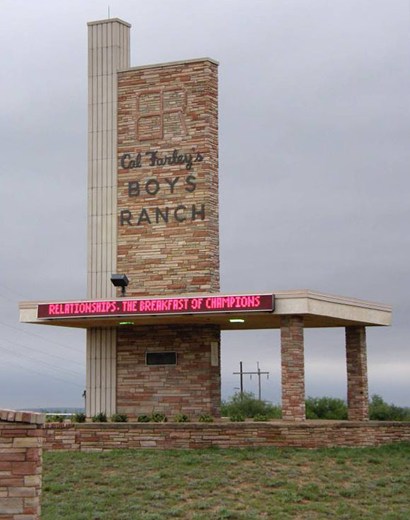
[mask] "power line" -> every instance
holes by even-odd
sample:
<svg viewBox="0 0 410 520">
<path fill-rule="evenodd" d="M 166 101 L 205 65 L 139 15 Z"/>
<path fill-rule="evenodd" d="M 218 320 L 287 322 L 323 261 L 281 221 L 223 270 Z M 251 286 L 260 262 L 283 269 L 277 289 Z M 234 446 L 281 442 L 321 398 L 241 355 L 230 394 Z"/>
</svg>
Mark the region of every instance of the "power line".
<svg viewBox="0 0 410 520">
<path fill-rule="evenodd" d="M 49 363 L 34 358 L 30 356 L 23 356 L 31 360 L 44 365 L 50 367 L 55 370 L 61 370 L 75 376 L 84 375 L 80 373 L 73 371 L 69 369 L 58 367 Z M 4 347 L 5 346 L 0 346 L 0 349 L 16 357 L 23 357 L 22 355 Z"/>
<path fill-rule="evenodd" d="M 43 340 L 66 349 L 69 349 L 71 352 L 73 349 L 80 351 L 80 349 L 72 347 L 67 346 L 61 343 L 50 340 L 40 335 L 22 330 L 22 329 L 18 328 L 0 321 L 0 325 L 16 330 L 24 334 L 39 338 Z M 25 297 L 16 291 L 8 287 L 4 283 L 0 283 L 0 287 L 1 286 L 18 297 L 19 298 L 25 299 Z M 14 303 L 17 300 L 13 300 L 5 296 L 0 294 L 0 296 L 6 300 Z"/>
<path fill-rule="evenodd" d="M 34 352 L 43 354 L 47 356 L 50 356 L 63 361 L 72 363 L 78 365 L 82 367 L 84 366 L 84 364 L 77 361 L 71 360 L 65 357 L 55 354 L 49 353 L 37 348 L 33 348 L 14 341 L 8 339 L 2 338 L 2 341 L 6 341 L 6 342 L 16 346 L 21 347 Z"/>
<path fill-rule="evenodd" d="M 238 372 L 233 372 L 234 375 L 240 375 L 240 394 L 242 399 L 243 393 L 243 375 L 250 375 L 250 379 L 252 379 L 252 375 L 257 375 L 258 377 L 258 399 L 261 400 L 261 375 L 267 375 L 267 380 L 269 377 L 269 372 L 267 371 L 261 371 L 259 366 L 259 362 L 257 362 L 257 371 L 248 371 L 244 372 L 243 369 L 242 361 L 240 361 L 240 371 Z"/>
<path fill-rule="evenodd" d="M 12 299 L 1 294 L 0 293 L 0 297 L 5 300 L 12 303 L 14 303 L 17 301 L 14 299 Z"/>
<path fill-rule="evenodd" d="M 42 340 L 69 350 L 72 351 L 73 349 L 78 351 L 78 352 L 82 351 L 78 348 L 68 346 L 58 342 L 53 341 L 38 334 L 32 333 L 13 326 L 0 321 L 0 325 L 10 328 L 27 335 L 42 339 Z"/>
<path fill-rule="evenodd" d="M 30 367 L 26 367 L 18 363 L 11 361 L 10 362 L 10 363 L 21 368 L 25 370 L 27 370 L 43 377 L 46 375 L 58 381 L 65 383 L 71 384 L 78 387 L 83 388 L 83 385 L 81 385 L 72 381 L 62 379 L 53 375 L 49 373 L 39 372 L 35 370 Z"/>
<path fill-rule="evenodd" d="M 25 299 L 25 296 L 24 296 L 20 293 L 14 289 L 9 288 L 8 286 L 3 283 L 0 283 L 0 286 L 4 288 L 7 291 L 15 295 L 19 298 Z"/>
</svg>

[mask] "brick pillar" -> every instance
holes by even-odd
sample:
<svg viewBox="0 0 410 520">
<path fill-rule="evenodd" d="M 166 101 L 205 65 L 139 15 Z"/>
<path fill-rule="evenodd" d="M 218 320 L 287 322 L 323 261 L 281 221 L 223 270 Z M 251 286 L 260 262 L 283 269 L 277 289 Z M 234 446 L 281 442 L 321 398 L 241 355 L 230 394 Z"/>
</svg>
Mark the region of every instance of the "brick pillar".
<svg viewBox="0 0 410 520">
<path fill-rule="evenodd" d="M 304 358 L 303 317 L 297 316 L 281 316 L 281 353 L 282 375 L 282 416 L 283 420 L 301 421 L 305 420 L 305 394 L 304 371 Z"/>
<path fill-rule="evenodd" d="M 40 516 L 40 500 L 42 469 L 42 451 L 44 415 L 27 412 L 17 412 L 9 410 L 0 410 L 0 520 L 38 520 Z"/>
<path fill-rule="evenodd" d="M 356 326 L 346 327 L 346 348 L 347 370 L 347 379 L 348 389 L 347 393 L 348 409 L 348 420 L 368 420 L 368 388 L 367 365 L 366 338 L 366 332 L 365 327 Z"/>
</svg>

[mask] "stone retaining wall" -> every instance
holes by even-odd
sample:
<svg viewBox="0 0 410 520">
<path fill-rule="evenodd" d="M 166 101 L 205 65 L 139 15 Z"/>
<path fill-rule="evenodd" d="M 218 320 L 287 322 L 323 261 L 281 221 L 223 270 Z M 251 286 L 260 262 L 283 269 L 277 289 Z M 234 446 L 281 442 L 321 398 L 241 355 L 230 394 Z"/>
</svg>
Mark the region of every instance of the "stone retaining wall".
<svg viewBox="0 0 410 520">
<path fill-rule="evenodd" d="M 40 502 L 42 467 L 42 450 L 44 415 L 30 412 L 19 412 L 1 409 L 0 414 L 0 520 L 36 520 L 40 518 Z"/>
<path fill-rule="evenodd" d="M 190 449 L 215 447 L 226 448 L 263 447 L 267 446 L 313 448 L 350 446 L 355 447 L 373 446 L 406 441 L 410 443 L 410 423 L 392 422 L 309 421 L 291 424 L 285 421 L 273 422 L 250 422 L 238 423 L 226 422 L 204 423 L 118 423 L 48 424 L 45 429 L 45 450 L 95 451 L 133 448 Z"/>
</svg>

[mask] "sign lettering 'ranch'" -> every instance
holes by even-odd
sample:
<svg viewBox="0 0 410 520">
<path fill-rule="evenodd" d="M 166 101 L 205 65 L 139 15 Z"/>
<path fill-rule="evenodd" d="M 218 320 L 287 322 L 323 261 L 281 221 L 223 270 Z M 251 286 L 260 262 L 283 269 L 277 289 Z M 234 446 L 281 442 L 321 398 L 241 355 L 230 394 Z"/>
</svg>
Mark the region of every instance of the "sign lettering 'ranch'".
<svg viewBox="0 0 410 520">
<path fill-rule="evenodd" d="M 39 304 L 37 314 L 39 318 L 62 318 L 92 316 L 109 316 L 163 314 L 173 314 L 218 313 L 263 311 L 272 312 L 274 308 L 274 295 L 270 294 L 262 295 L 240 295 L 197 297 L 132 299 L 99 301 L 85 301 Z"/>
<path fill-rule="evenodd" d="M 139 198 L 154 197 L 158 195 L 176 195 L 177 191 L 182 192 L 183 196 L 194 193 L 197 186 L 197 178 L 194 172 L 194 165 L 201 162 L 205 159 L 200 152 L 184 153 L 175 149 L 170 153 L 161 153 L 157 150 L 145 152 L 144 156 L 141 152 L 136 154 L 124 153 L 120 159 L 120 167 L 125 170 L 137 170 L 144 167 L 180 166 L 182 170 L 178 176 L 166 177 L 162 179 L 155 177 L 150 177 L 144 180 L 138 179 L 128 182 L 128 198 Z M 175 206 L 153 207 L 147 208 L 143 207 L 134 213 L 128 209 L 120 210 L 120 226 L 140 226 L 146 224 L 168 223 L 172 220 L 181 223 L 186 221 L 205 220 L 205 203 L 181 204 Z"/>
</svg>

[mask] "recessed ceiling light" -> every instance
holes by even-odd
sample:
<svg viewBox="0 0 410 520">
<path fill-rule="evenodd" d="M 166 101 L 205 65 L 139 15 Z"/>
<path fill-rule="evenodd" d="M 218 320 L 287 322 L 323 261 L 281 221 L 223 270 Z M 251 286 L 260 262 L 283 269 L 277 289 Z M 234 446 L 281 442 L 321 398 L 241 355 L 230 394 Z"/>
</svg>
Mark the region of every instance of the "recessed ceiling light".
<svg viewBox="0 0 410 520">
<path fill-rule="evenodd" d="M 244 323 L 245 321 L 244 319 L 238 318 L 232 318 L 228 320 L 232 323 Z"/>
</svg>

